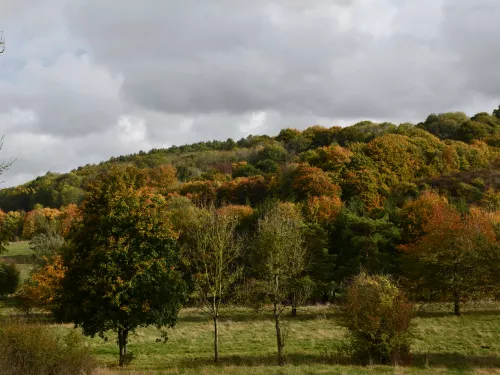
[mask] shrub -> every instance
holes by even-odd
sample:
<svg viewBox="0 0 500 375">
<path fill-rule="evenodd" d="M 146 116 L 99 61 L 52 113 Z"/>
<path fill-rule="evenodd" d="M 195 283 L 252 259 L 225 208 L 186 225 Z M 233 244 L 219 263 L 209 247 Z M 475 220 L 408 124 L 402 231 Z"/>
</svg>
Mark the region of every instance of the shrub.
<svg viewBox="0 0 500 375">
<path fill-rule="evenodd" d="M 76 375 L 91 374 L 96 367 L 96 363 L 88 348 L 84 344 L 83 337 L 74 330 L 70 331 L 66 336 L 59 337 L 49 328 L 40 324 L 29 324 L 18 321 L 10 321 L 0 324 L 0 366 L 2 375 L 16 375 L 20 374 L 29 375 Z"/>
<path fill-rule="evenodd" d="M 411 361 L 410 348 L 410 343 L 412 335 L 411 322 L 413 315 L 413 307 L 389 277 L 380 275 L 373 277 L 363 272 L 355 277 L 347 289 L 346 301 L 343 307 L 340 321 L 341 325 L 347 328 L 349 332 L 351 348 L 355 356 L 364 364 L 406 364 Z"/>
<path fill-rule="evenodd" d="M 279 168 L 278 163 L 272 160 L 268 159 L 260 161 L 259 161 L 256 166 L 260 170 L 265 173 L 275 173 L 277 172 Z"/>
<path fill-rule="evenodd" d="M 61 235 L 56 232 L 52 231 L 48 231 L 47 233 L 40 233 L 33 236 L 29 244 L 31 249 L 33 250 L 33 259 L 36 263 L 41 264 L 45 263 L 45 259 L 50 258 L 58 254 L 64 244 L 64 239 Z"/>
<path fill-rule="evenodd" d="M 19 286 L 20 278 L 20 271 L 16 268 L 14 264 L 10 264 L 10 265 L 0 262 L 0 297 L 7 295 L 14 294 Z"/>
</svg>

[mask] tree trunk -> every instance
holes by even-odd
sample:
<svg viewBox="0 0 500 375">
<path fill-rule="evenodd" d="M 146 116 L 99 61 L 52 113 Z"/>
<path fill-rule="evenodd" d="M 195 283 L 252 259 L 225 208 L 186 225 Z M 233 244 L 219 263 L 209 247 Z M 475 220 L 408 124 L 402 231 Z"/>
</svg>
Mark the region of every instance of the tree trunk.
<svg viewBox="0 0 500 375">
<path fill-rule="evenodd" d="M 119 354 L 120 352 L 119 366 L 124 366 L 126 358 L 127 353 L 128 335 L 128 329 L 119 329 L 118 332 Z"/>
<path fill-rule="evenodd" d="M 454 315 L 459 316 L 461 315 L 460 307 L 460 297 L 459 292 L 455 292 L 454 295 Z"/>
<path fill-rule="evenodd" d="M 277 310 L 277 305 L 275 302 L 274 307 L 274 312 L 275 324 L 277 340 L 278 354 L 278 365 L 283 366 L 285 362 L 284 359 L 284 352 L 283 354 L 284 345 L 283 338 L 281 330 L 280 321 L 280 315 Z"/>
<path fill-rule="evenodd" d="M 214 316 L 213 318 L 214 324 L 214 362 L 217 364 L 219 360 L 219 356 L 218 339 L 218 316 Z"/>
<path fill-rule="evenodd" d="M 292 305 L 292 309 L 291 314 L 292 317 L 296 317 L 297 315 L 297 309 L 296 305 Z"/>
</svg>

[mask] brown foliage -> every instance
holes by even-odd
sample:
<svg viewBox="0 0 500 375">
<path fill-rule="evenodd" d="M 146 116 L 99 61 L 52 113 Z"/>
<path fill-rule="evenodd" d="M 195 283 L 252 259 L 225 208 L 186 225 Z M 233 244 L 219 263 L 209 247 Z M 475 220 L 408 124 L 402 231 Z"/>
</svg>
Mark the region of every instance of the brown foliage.
<svg viewBox="0 0 500 375">
<path fill-rule="evenodd" d="M 51 310 L 54 306 L 54 301 L 58 292 L 61 287 L 61 283 L 66 273 L 66 268 L 63 264 L 62 256 L 58 255 L 50 259 L 45 259 L 46 263 L 44 266 L 33 273 L 30 278 L 21 288 L 17 293 L 17 297 L 19 301 L 19 308 L 27 313 L 29 313 L 32 309 L 37 308 L 45 310 Z"/>
<path fill-rule="evenodd" d="M 332 182 L 327 174 L 322 169 L 304 164 L 300 164 L 295 171 L 292 185 L 292 189 L 299 199 L 303 199 L 312 196 L 340 196 L 340 187 Z"/>
</svg>

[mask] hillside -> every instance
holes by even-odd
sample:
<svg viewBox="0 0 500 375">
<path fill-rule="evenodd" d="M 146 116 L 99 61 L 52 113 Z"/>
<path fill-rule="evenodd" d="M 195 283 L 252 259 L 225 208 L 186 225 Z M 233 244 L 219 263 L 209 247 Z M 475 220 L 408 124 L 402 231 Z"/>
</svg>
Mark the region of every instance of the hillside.
<svg viewBox="0 0 500 375">
<path fill-rule="evenodd" d="M 196 196 L 222 203 L 257 204 L 270 195 L 287 200 L 301 200 L 311 193 L 309 189 L 324 188 L 323 180 L 329 183 L 343 201 L 347 202 L 353 198 L 359 199 L 368 207 L 379 207 L 392 195 L 415 194 L 417 190 L 430 186 L 449 186 L 440 182 L 451 178 L 462 183 L 461 188 L 449 189 L 454 196 L 466 195 L 469 201 L 477 201 L 488 188 L 498 188 L 487 176 L 498 154 L 500 143 L 500 119 L 495 114 L 481 113 L 469 118 L 463 113 L 432 114 L 419 125 L 363 122 L 345 128 L 313 126 L 303 131 L 284 129 L 276 136 L 250 136 L 236 142 L 232 140 L 203 142 L 116 157 L 96 165 L 86 165 L 64 174 L 48 173 L 20 186 L 0 190 L 0 209 L 4 211 L 31 210 L 36 205 L 55 208 L 82 201 L 87 183 L 112 165 L 134 165 L 154 173 L 161 172 L 160 167 L 167 165 L 175 166 L 176 182 L 168 187 L 168 191 L 176 191 L 184 195 Z M 467 178 L 473 170 L 478 177 L 475 182 Z"/>
</svg>

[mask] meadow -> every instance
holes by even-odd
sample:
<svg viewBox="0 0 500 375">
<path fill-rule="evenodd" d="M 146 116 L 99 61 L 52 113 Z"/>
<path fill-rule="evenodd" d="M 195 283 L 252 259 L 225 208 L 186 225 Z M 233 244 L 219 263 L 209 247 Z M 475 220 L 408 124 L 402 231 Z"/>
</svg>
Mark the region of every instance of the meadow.
<svg viewBox="0 0 500 375">
<path fill-rule="evenodd" d="M 0 256 L 0 261 L 4 261 L 7 263 L 15 263 L 20 272 L 20 279 L 23 283 L 29 276 L 30 272 L 33 268 L 33 260 L 31 256 L 32 252 L 29 246 L 29 242 L 27 241 L 11 242 L 7 247 L 7 251 Z"/>
<path fill-rule="evenodd" d="M 496 303 L 477 303 L 468 305 L 462 317 L 451 316 L 447 310 L 452 306 L 442 305 L 426 306 L 418 312 L 415 319 L 414 364 L 407 367 L 372 366 L 363 367 L 350 364 L 339 352 L 345 333 L 335 322 L 335 308 L 331 306 L 311 306 L 300 309 L 297 318 L 286 317 L 288 333 L 286 350 L 287 363 L 284 367 L 276 366 L 275 339 L 272 320 L 266 313 L 258 313 L 245 309 L 238 309 L 221 322 L 220 340 L 221 362 L 217 367 L 212 364 L 212 323 L 196 309 L 185 309 L 181 311 L 177 326 L 168 330 L 167 342 L 160 340 L 161 333 L 154 327 L 140 328 L 131 336 L 129 349 L 135 356 L 133 362 L 123 370 L 118 367 L 116 337 L 110 331 L 107 342 L 99 337 L 87 340 L 102 367 L 95 374 L 233 374 L 238 375 L 257 374 L 500 374 L 500 305 Z M 73 329 L 71 325 L 48 324 L 62 334 Z M 13 314 L 14 310 L 4 306 L 3 312 Z"/>
<path fill-rule="evenodd" d="M 247 309 L 236 309 L 220 322 L 220 345 L 221 363 L 217 366 L 213 365 L 213 327 L 209 318 L 196 309 L 182 309 L 176 327 L 167 330 L 169 340 L 163 341 L 159 330 L 154 327 L 141 328 L 131 335 L 129 349 L 135 357 L 131 364 L 123 370 L 118 367 L 116 337 L 111 331 L 107 341 L 97 337 L 86 339 L 101 366 L 95 375 L 126 374 L 219 374 L 233 375 L 262 374 L 500 374 L 500 303 L 484 301 L 464 304 L 463 317 L 451 316 L 452 304 L 433 304 L 417 306 L 417 315 L 414 321 L 413 365 L 406 367 L 372 366 L 364 367 L 350 364 L 341 350 L 345 342 L 345 331 L 336 324 L 336 305 L 299 307 L 298 316 L 293 318 L 288 313 L 285 318 L 287 334 L 286 353 L 287 363 L 284 367 L 276 366 L 276 340 L 272 318 L 269 312 L 257 312 Z M 30 255 L 29 246 L 25 243 L 11 244 L 5 258 L 20 261 L 27 261 Z M 6 316 L 18 315 L 10 300 L 0 302 L 0 314 Z M 53 329 L 62 334 L 73 329 L 71 325 L 52 324 L 43 314 L 42 319 Z M 26 269 L 32 265 L 20 263 Z"/>
</svg>

